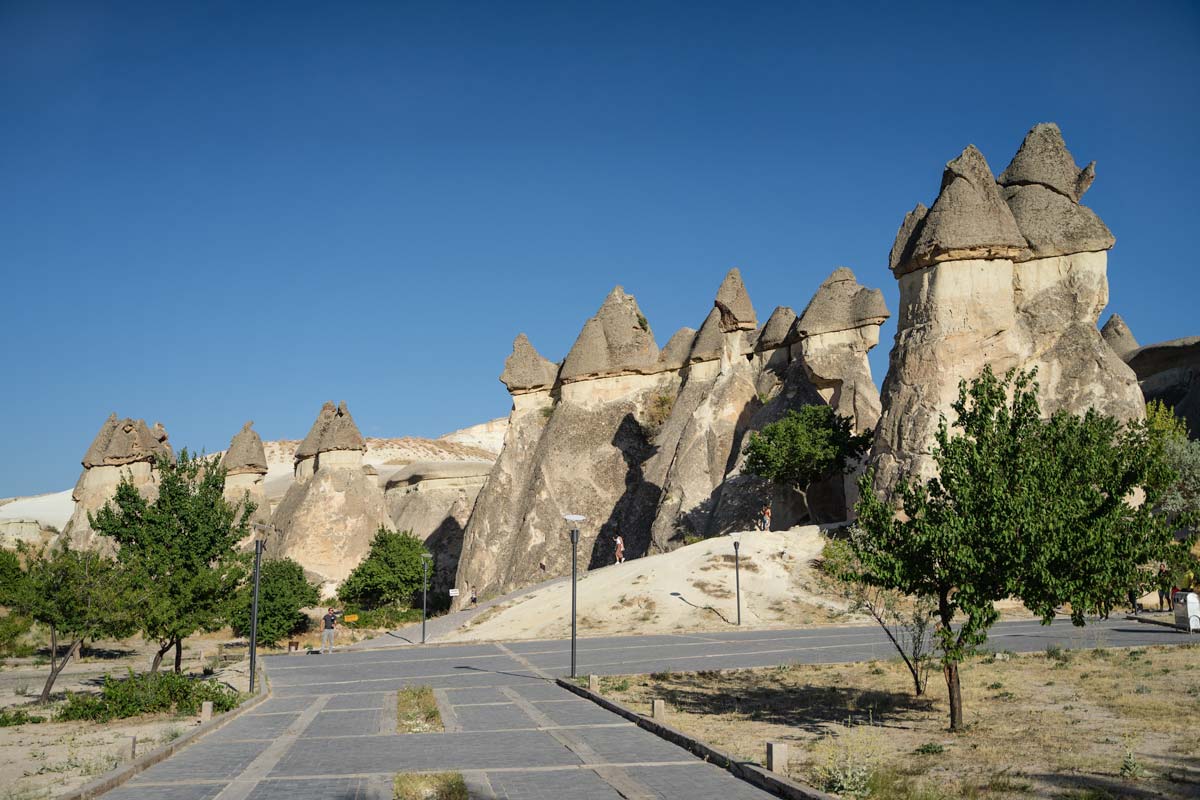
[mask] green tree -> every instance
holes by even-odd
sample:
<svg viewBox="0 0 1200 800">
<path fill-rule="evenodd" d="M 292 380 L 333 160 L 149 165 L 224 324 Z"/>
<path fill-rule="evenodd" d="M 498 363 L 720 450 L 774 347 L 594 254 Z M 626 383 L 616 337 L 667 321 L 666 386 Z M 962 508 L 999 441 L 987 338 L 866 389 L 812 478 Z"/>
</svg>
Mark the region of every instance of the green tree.
<svg viewBox="0 0 1200 800">
<path fill-rule="evenodd" d="M 411 605 L 415 596 L 422 588 L 422 556 L 428 554 L 424 543 L 409 532 L 393 532 L 381 526 L 372 541 L 368 554 L 339 587 L 338 596 L 344 602 L 356 604 L 369 609 L 385 606 Z"/>
<path fill-rule="evenodd" d="M 47 626 L 50 640 L 50 671 L 40 697 L 40 702 L 48 703 L 55 680 L 84 641 L 105 637 L 122 638 L 137 630 L 132 611 L 139 589 L 111 559 L 93 551 L 76 551 L 65 546 L 35 550 L 27 546 L 21 548 L 25 569 L 21 580 L 10 596 L 11 609 Z M 59 658 L 60 641 L 67 643 L 66 654 Z"/>
<path fill-rule="evenodd" d="M 319 587 L 307 581 L 302 566 L 290 558 L 267 560 L 261 565 L 257 636 L 258 645 L 272 646 L 282 639 L 307 628 L 308 620 L 300 609 L 315 606 L 320 600 Z M 249 636 L 253 586 L 249 581 L 238 590 L 230 615 L 230 623 L 236 636 Z"/>
<path fill-rule="evenodd" d="M 96 532 L 109 537 L 118 545 L 117 560 L 146 590 L 137 610 L 141 632 L 159 645 L 150 669 L 156 672 L 166 652 L 175 647 L 175 672 L 180 672 L 183 639 L 198 630 L 214 631 L 221 623 L 229 601 L 246 574 L 247 557 L 236 552 L 237 543 L 246 536 L 253 503 L 228 503 L 223 496 L 225 471 L 214 459 L 192 456 L 184 449 L 176 459 L 160 459 L 157 466 L 158 497 L 150 504 L 127 479 L 120 483 L 114 500 L 89 519 Z"/>
<path fill-rule="evenodd" d="M 959 663 L 986 640 L 988 630 L 998 617 L 995 602 L 1010 596 L 1021 600 L 1047 624 L 1063 604 L 1070 603 L 1072 623 L 1082 626 L 1086 613 L 1106 614 L 1123 599 L 1129 588 L 1153 580 L 1144 567 L 1157 561 L 1172 543 L 1171 523 L 1152 511 L 1174 476 L 1143 422 L 1125 425 L 1091 410 L 1080 417 L 1060 412 L 1045 420 L 1041 419 L 1033 373 L 1009 374 L 1001 381 L 988 368 L 969 385 L 962 381 L 953 408 L 961 434 L 952 435 L 943 417 L 932 452 L 938 475 L 923 482 L 904 478 L 895 491 L 904 515 L 873 492 L 869 473 L 861 480 L 857 522 L 869 535 L 850 539 L 863 568 L 862 578 L 871 584 L 937 600 L 936 638 L 950 702 L 950 728 L 963 727 Z"/>
<path fill-rule="evenodd" d="M 13 610 L 12 606 L 19 596 L 24 580 L 24 575 L 17 553 L 4 549 L 0 549 L 0 606 L 8 608 L 8 613 L 0 617 L 0 655 L 15 655 L 20 648 L 20 640 L 30 631 L 32 622 L 28 616 Z"/>
<path fill-rule="evenodd" d="M 852 462 L 863 455 L 870 443 L 870 431 L 853 434 L 851 418 L 837 414 L 831 407 L 823 405 L 805 405 L 799 411 L 789 410 L 784 418 L 766 426 L 760 431 L 752 433 L 745 449 L 747 471 L 781 486 L 795 489 L 807 500 L 807 492 L 811 484 L 835 474 L 844 474 L 852 468 Z"/>
</svg>

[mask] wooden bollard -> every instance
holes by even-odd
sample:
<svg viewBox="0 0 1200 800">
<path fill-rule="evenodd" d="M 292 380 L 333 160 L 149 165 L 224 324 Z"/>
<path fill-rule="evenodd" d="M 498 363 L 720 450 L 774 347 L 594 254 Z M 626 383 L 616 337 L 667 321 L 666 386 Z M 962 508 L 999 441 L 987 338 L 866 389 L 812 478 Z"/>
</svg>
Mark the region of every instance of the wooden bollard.
<svg viewBox="0 0 1200 800">
<path fill-rule="evenodd" d="M 653 699 L 651 708 L 652 712 L 651 715 L 653 720 L 661 721 L 665 721 L 666 715 L 666 705 L 664 700 L 660 699 Z"/>
<path fill-rule="evenodd" d="M 788 744 L 780 742 L 767 742 L 766 747 L 767 752 L 766 757 L 766 765 L 768 770 L 780 774 L 786 774 L 788 766 Z"/>
<path fill-rule="evenodd" d="M 588 689 L 593 692 L 599 692 L 600 689 L 599 678 L 596 674 L 588 674 Z"/>
<path fill-rule="evenodd" d="M 130 759 L 137 759 L 137 736 L 135 735 L 130 737 Z"/>
<path fill-rule="evenodd" d="M 210 721 L 212 717 L 213 705 L 211 701 L 204 701 L 201 706 L 200 719 L 201 723 Z"/>
</svg>

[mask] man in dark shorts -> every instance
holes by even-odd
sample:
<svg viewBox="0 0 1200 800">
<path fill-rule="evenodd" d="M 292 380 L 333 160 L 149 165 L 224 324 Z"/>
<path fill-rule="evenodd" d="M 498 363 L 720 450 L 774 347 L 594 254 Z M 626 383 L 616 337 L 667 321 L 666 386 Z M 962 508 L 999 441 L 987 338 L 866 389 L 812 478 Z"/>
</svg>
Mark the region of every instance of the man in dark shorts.
<svg viewBox="0 0 1200 800">
<path fill-rule="evenodd" d="M 323 622 L 323 626 L 320 653 L 333 652 L 336 633 L 335 625 L 337 617 L 343 613 L 330 607 L 322 618 Z"/>
</svg>

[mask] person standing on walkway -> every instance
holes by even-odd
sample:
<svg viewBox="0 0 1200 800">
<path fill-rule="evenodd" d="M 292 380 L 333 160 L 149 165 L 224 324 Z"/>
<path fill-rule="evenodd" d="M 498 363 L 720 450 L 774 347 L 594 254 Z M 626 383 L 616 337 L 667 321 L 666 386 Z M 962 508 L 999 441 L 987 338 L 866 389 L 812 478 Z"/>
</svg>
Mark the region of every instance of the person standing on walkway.
<svg viewBox="0 0 1200 800">
<path fill-rule="evenodd" d="M 323 654 L 327 652 L 332 654 L 336 635 L 336 623 L 337 617 L 343 613 L 330 607 L 322 618 L 323 622 L 323 627 L 321 639 L 321 647 L 320 652 Z"/>
<path fill-rule="evenodd" d="M 616 564 L 624 563 L 624 553 L 625 547 L 623 539 L 619 534 L 614 536 Z"/>
</svg>

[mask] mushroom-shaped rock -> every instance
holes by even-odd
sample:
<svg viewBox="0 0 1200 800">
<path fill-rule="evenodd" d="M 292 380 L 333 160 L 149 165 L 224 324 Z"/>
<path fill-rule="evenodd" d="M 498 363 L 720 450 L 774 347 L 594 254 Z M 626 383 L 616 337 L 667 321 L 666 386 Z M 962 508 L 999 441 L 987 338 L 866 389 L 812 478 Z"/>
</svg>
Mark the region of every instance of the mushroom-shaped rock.
<svg viewBox="0 0 1200 800">
<path fill-rule="evenodd" d="M 1001 196 L 994 177 L 983 155 L 970 144 L 958 157 L 946 165 L 938 198 L 921 221 L 909 218 L 919 215 L 919 207 L 906 218 L 900 234 L 909 226 L 913 229 L 909 240 L 901 244 L 899 236 L 892 252 L 901 254 L 892 270 L 899 276 L 942 261 L 977 259 L 1004 259 L 1021 260 L 1029 254 L 1027 244 L 1009 207 Z"/>
<path fill-rule="evenodd" d="M 717 360 L 721 358 L 723 351 L 723 340 L 724 328 L 722 322 L 722 313 L 720 309 L 714 306 L 710 311 L 694 338 L 688 358 L 689 362 L 696 362 Z"/>
<path fill-rule="evenodd" d="M 323 404 L 316 420 L 305 438 L 298 447 L 294 456 L 297 461 L 306 458 L 315 456 L 320 450 L 320 446 L 326 429 L 337 412 L 337 408 L 330 400 Z"/>
<path fill-rule="evenodd" d="M 130 418 L 118 420 L 114 412 L 105 422 L 85 454 L 82 463 L 85 468 L 100 466 L 118 466 L 143 461 L 152 462 L 160 455 L 169 456 L 171 451 L 165 443 L 166 437 L 164 429 L 160 440 L 143 421 Z"/>
<path fill-rule="evenodd" d="M 738 268 L 733 267 L 726 275 L 717 293 L 714 304 L 721 313 L 721 328 L 723 332 L 731 332 L 737 330 L 756 330 L 757 320 L 754 310 Z"/>
<path fill-rule="evenodd" d="M 1012 161 L 999 177 L 998 182 L 1004 186 L 1036 184 L 1049 188 L 1078 204 L 1095 177 L 1094 162 L 1082 169 L 1077 166 L 1073 157 L 1066 146 L 1060 130 L 1055 123 L 1039 123 L 1029 131 Z"/>
<path fill-rule="evenodd" d="M 890 269 L 898 276 L 904 272 L 899 268 L 907 265 L 911 262 L 916 241 L 916 233 L 923 224 L 930 210 L 923 204 L 919 202 L 912 211 L 906 213 L 905 217 L 899 229 L 890 252 L 889 263 Z"/>
<path fill-rule="evenodd" d="M 755 347 L 756 352 L 774 349 L 788 345 L 796 340 L 793 327 L 796 320 L 796 312 L 788 306 L 777 306 L 758 335 Z"/>
<path fill-rule="evenodd" d="M 848 267 L 839 267 L 821 284 L 816 293 L 797 321 L 795 328 L 803 337 L 858 328 L 867 325 L 880 325 L 890 316 L 881 291 L 869 289 L 859 284 L 853 272 Z"/>
<path fill-rule="evenodd" d="M 366 451 L 365 442 L 344 401 L 338 406 L 334 415 L 330 420 L 319 445 L 320 452 L 327 452 L 339 450 Z"/>
<path fill-rule="evenodd" d="M 504 383 L 510 393 L 523 393 L 553 386 L 559 367 L 538 353 L 525 334 L 521 332 L 514 341 L 512 352 L 506 360 L 504 370 L 500 376 L 500 381 Z"/>
<path fill-rule="evenodd" d="M 999 177 L 1003 195 L 1030 249 L 1028 258 L 1040 258 L 1111 249 L 1115 241 L 1110 231 L 1092 210 L 1079 204 L 1080 198 L 1094 179 L 1094 162 L 1083 169 L 1077 167 L 1064 142 L 1058 127 L 1052 123 L 1043 123 L 1036 126 L 1029 132 L 1009 167 Z"/>
<path fill-rule="evenodd" d="M 689 327 L 683 327 L 672 335 L 660 352 L 659 361 L 659 368 L 664 371 L 681 369 L 687 363 L 696 335 L 696 330 Z"/>
<path fill-rule="evenodd" d="M 249 420 L 233 438 L 230 445 L 223 458 L 222 464 L 229 475 L 247 473 L 265 475 L 268 469 L 264 446 L 258 433 L 252 429 L 253 422 Z"/>
<path fill-rule="evenodd" d="M 1123 358 L 1128 354 L 1140 347 L 1127 324 L 1119 314 L 1113 313 L 1101 330 L 1102 337 L 1117 354 Z"/>
<path fill-rule="evenodd" d="M 607 297 L 595 316 L 587 321 L 563 363 L 560 375 L 564 382 L 593 377 L 654 371 L 659 353 L 651 330 L 634 297 L 625 293 L 621 286 L 616 286 Z"/>
</svg>

